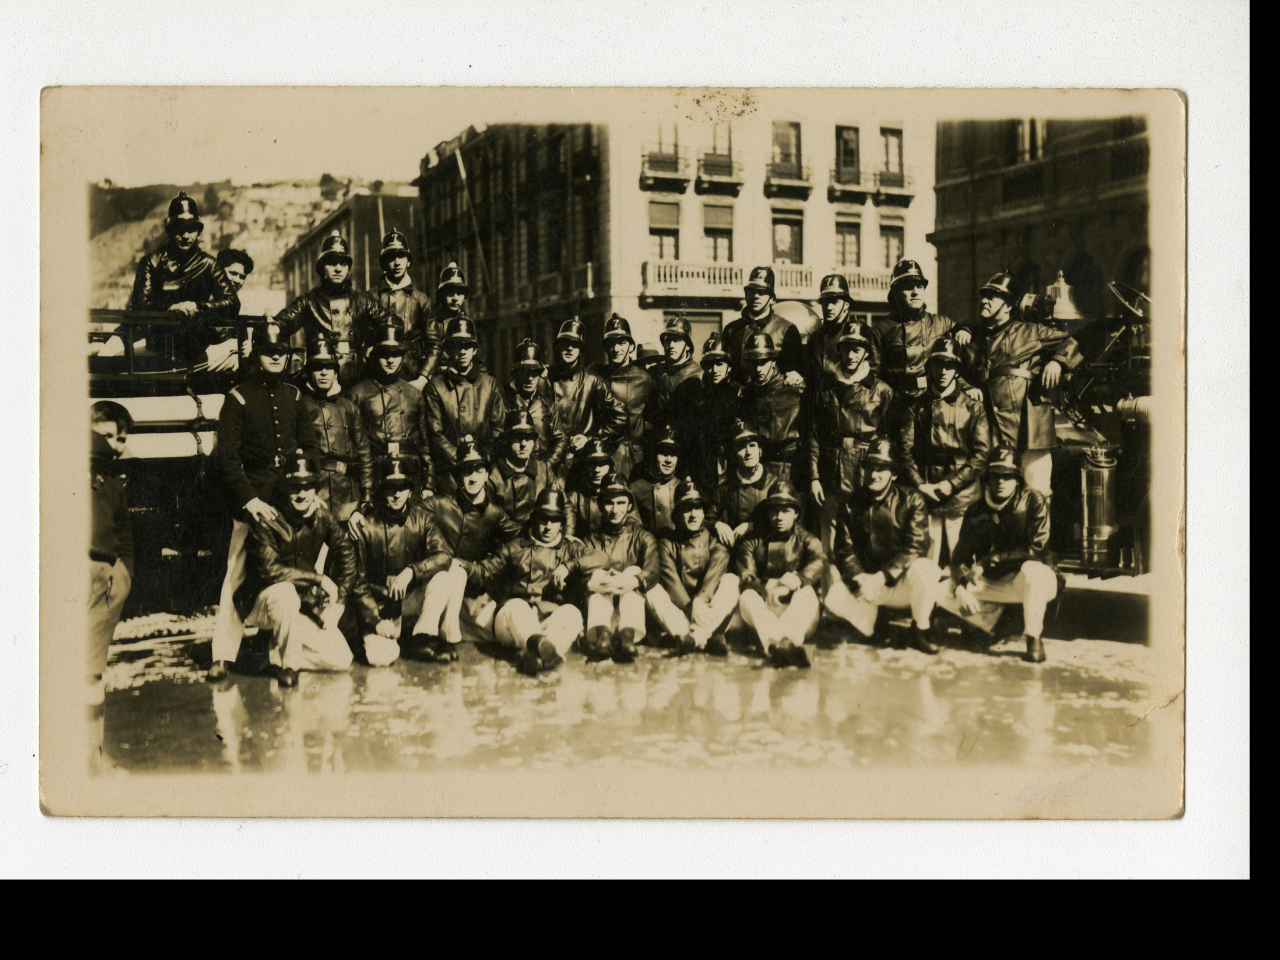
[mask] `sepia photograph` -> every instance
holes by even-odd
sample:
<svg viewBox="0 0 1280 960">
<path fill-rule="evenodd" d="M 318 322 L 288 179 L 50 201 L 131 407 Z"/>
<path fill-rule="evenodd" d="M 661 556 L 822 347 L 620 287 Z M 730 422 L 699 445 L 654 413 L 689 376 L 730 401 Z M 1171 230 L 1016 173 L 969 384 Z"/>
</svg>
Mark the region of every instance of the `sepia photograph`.
<svg viewBox="0 0 1280 960">
<path fill-rule="evenodd" d="M 1163 819 L 1183 811 L 1186 413 L 1186 102 L 1173 90 L 59 87 L 41 97 L 41 799 L 52 815 Z"/>
</svg>

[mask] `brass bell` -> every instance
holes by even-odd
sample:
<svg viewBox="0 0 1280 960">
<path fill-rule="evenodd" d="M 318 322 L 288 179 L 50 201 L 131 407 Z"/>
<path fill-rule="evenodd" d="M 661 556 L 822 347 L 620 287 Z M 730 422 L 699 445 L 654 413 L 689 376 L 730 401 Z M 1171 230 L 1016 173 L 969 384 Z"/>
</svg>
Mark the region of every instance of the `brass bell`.
<svg viewBox="0 0 1280 960">
<path fill-rule="evenodd" d="M 1076 306 L 1074 295 L 1074 288 L 1065 281 L 1062 271 L 1058 271 L 1057 279 L 1046 291 L 1046 296 L 1053 301 L 1051 319 L 1057 321 L 1076 321 L 1085 319 Z"/>
</svg>

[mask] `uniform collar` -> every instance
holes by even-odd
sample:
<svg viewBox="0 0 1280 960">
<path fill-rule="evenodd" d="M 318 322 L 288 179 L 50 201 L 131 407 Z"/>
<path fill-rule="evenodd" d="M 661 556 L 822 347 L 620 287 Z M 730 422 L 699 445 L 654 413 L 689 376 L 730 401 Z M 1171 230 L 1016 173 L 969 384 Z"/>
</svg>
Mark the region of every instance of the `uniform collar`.
<svg viewBox="0 0 1280 960">
<path fill-rule="evenodd" d="M 397 283 L 392 283 L 384 273 L 381 283 L 384 289 L 395 291 L 401 290 L 408 291 L 413 289 L 413 283 L 411 275 L 406 273 L 403 279 Z"/>
</svg>

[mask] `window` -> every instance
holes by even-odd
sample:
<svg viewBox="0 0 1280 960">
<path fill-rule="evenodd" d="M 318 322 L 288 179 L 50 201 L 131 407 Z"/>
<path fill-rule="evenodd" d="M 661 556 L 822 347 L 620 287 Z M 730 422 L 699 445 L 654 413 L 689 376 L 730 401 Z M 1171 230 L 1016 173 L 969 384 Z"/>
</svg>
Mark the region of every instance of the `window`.
<svg viewBox="0 0 1280 960">
<path fill-rule="evenodd" d="M 733 207 L 725 205 L 705 205 L 703 209 L 704 215 L 704 258 L 712 262 L 733 262 Z"/>
<path fill-rule="evenodd" d="M 723 323 L 723 316 L 720 312 L 706 311 L 664 311 L 664 321 L 681 316 L 685 317 L 689 322 L 691 327 L 691 337 L 696 355 L 700 356 L 704 344 L 711 333 L 718 333 L 722 331 Z"/>
<path fill-rule="evenodd" d="M 800 124 L 782 121 L 773 121 L 772 161 L 775 174 L 781 176 L 788 176 L 798 179 L 800 175 L 801 155 Z"/>
<path fill-rule="evenodd" d="M 836 224 L 836 263 L 843 267 L 859 267 L 861 255 L 860 247 L 861 235 L 861 223 L 856 219 L 838 217 Z"/>
<path fill-rule="evenodd" d="M 881 177 L 881 182 L 887 186 L 903 186 L 902 147 L 902 133 L 901 129 L 881 128 L 881 135 L 883 150 L 883 165 Z"/>
<path fill-rule="evenodd" d="M 653 259 L 662 260 L 679 260 L 679 221 L 680 207 L 678 203 L 660 202 L 650 202 L 650 254 Z"/>
<path fill-rule="evenodd" d="M 773 262 L 787 264 L 799 264 L 803 262 L 803 214 L 799 211 L 785 210 L 775 210 L 773 218 Z"/>
<path fill-rule="evenodd" d="M 836 182 L 842 184 L 858 184 L 860 180 L 859 137 L 858 128 L 837 126 L 836 131 Z"/>
<path fill-rule="evenodd" d="M 882 224 L 880 229 L 883 258 L 883 264 L 886 269 L 891 269 L 904 255 L 904 231 L 903 227 Z"/>
<path fill-rule="evenodd" d="M 712 124 L 712 145 L 711 152 L 718 155 L 732 156 L 732 142 L 731 125 L 727 122 Z"/>
</svg>

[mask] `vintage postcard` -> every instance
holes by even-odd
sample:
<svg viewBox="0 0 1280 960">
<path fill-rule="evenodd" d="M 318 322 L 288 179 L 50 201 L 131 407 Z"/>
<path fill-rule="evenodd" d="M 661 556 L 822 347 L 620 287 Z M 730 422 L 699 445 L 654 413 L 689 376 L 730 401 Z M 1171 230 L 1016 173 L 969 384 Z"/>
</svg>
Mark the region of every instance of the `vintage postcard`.
<svg viewBox="0 0 1280 960">
<path fill-rule="evenodd" d="M 40 802 L 49 815 L 1149 819 L 1183 811 L 1186 104 L 1174 90 L 162 88 L 49 88 L 41 103 Z"/>
</svg>

